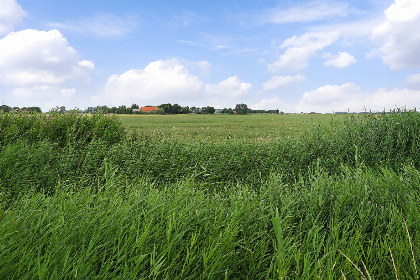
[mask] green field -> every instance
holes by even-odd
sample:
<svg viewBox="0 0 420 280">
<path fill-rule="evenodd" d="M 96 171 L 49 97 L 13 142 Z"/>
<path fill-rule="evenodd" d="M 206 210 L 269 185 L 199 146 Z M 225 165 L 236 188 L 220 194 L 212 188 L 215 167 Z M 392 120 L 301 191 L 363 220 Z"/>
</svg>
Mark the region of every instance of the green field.
<svg viewBox="0 0 420 280">
<path fill-rule="evenodd" d="M 274 114 L 234 115 L 203 115 L 199 114 L 193 115 L 123 115 L 119 116 L 124 126 L 128 127 L 131 131 L 135 131 L 141 135 L 148 135 L 152 137 L 161 136 L 171 137 L 178 136 L 191 140 L 201 140 L 206 139 L 210 141 L 232 139 L 245 139 L 253 141 L 264 140 L 270 141 L 285 137 L 295 136 L 310 128 L 315 124 L 324 123 L 328 123 L 333 119 L 337 120 L 345 118 L 345 115 L 332 115 L 310 114 L 301 115 L 293 114 L 280 115 Z"/>
<path fill-rule="evenodd" d="M 413 111 L 397 111 L 391 114 L 365 115 L 207 115 L 121 116 L 65 114 L 0 114 L 0 279 L 418 279 L 420 260 L 420 113 Z"/>
</svg>

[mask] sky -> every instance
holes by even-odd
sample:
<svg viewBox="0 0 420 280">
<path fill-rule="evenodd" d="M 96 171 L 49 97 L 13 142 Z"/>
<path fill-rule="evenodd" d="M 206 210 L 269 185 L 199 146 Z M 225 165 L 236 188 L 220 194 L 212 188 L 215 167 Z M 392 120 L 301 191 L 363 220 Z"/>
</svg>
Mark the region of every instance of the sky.
<svg viewBox="0 0 420 280">
<path fill-rule="evenodd" d="M 202 107 L 232 108 L 243 102 L 253 109 L 276 109 L 289 113 L 311 112 L 328 113 L 343 111 L 357 112 L 390 110 L 403 107 L 409 109 L 420 108 L 420 0 L 230 0 L 155 0 L 119 1 L 97 0 L 0 0 L 0 102 L 13 107 L 38 106 L 45 112 L 57 106 L 84 109 L 90 106 L 151 105 L 155 106 L 165 103 Z"/>
</svg>

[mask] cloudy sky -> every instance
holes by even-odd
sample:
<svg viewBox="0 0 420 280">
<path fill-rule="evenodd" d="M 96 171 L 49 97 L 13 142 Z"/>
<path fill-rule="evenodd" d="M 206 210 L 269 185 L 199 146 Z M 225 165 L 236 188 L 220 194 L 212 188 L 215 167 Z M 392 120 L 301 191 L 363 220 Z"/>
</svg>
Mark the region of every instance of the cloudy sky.
<svg viewBox="0 0 420 280">
<path fill-rule="evenodd" d="M 140 0 L 136 1 L 80 0 L 0 0 L 0 100 L 10 106 L 38 106 L 47 111 L 56 106 L 81 109 L 98 105 L 116 106 L 136 103 L 142 106 L 166 103 L 194 106 L 234 107 L 238 103 L 245 103 L 253 109 L 277 109 L 287 112 L 318 112 L 380 110 L 406 106 L 420 108 L 420 0 L 222 0 Z"/>
</svg>

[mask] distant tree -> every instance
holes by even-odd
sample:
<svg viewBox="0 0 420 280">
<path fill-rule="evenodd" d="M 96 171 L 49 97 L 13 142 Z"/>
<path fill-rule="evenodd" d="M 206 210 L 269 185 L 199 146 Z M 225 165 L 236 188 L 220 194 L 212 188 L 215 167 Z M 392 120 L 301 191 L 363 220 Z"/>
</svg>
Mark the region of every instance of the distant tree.
<svg viewBox="0 0 420 280">
<path fill-rule="evenodd" d="M 59 113 L 65 113 L 66 109 L 66 107 L 64 106 L 60 106 L 62 107 L 58 107 L 60 108 L 56 111 Z"/>
<path fill-rule="evenodd" d="M 4 110 L 2 111 L 6 112 L 10 112 L 12 109 L 12 108 L 6 105 L 2 105 L 1 107 L 0 105 L 0 111 Z"/>
<path fill-rule="evenodd" d="M 183 106 L 180 113 L 183 114 L 189 114 L 190 112 L 190 110 L 188 106 L 184 107 Z"/>
<path fill-rule="evenodd" d="M 169 102 L 168 104 L 162 104 L 157 107 L 163 109 L 165 115 L 166 114 L 170 114 L 172 111 L 172 106 Z"/>
<path fill-rule="evenodd" d="M 85 113 L 93 113 L 95 110 L 95 108 L 93 107 L 88 107 L 85 111 Z"/>
<path fill-rule="evenodd" d="M 33 112 L 42 113 L 42 111 L 40 107 L 29 107 L 32 111 Z"/>
<path fill-rule="evenodd" d="M 249 109 L 247 105 L 242 103 L 243 104 L 237 104 L 235 108 L 235 111 L 239 114 L 247 114 Z"/>
<path fill-rule="evenodd" d="M 138 104 L 134 104 L 134 102 L 131 106 L 131 109 L 139 109 L 140 108 Z"/>
<path fill-rule="evenodd" d="M 119 114 L 132 114 L 132 108 L 128 107 L 124 105 L 122 105 L 118 107 L 117 112 Z"/>
<path fill-rule="evenodd" d="M 161 114 L 161 115 L 165 114 L 165 110 L 162 108 L 157 108 L 159 109 L 155 110 L 155 114 Z"/>
<path fill-rule="evenodd" d="M 174 114 L 179 114 L 181 112 L 182 108 L 180 105 L 176 104 L 174 104 L 173 106 L 172 104 L 171 113 Z"/>
<path fill-rule="evenodd" d="M 115 107 L 109 108 L 109 113 L 113 113 L 113 114 L 117 113 L 118 109 L 114 106 Z"/>
<path fill-rule="evenodd" d="M 206 107 L 202 107 L 202 113 L 205 114 L 214 114 L 215 110 L 215 108 L 213 107 L 208 106 Z"/>
<path fill-rule="evenodd" d="M 101 111 L 103 113 L 109 113 L 109 107 L 108 107 L 105 105 L 101 106 L 97 106 L 96 108 L 96 111 Z"/>
<path fill-rule="evenodd" d="M 21 109 L 21 110 L 25 110 L 29 112 L 37 112 L 42 113 L 42 111 L 40 107 L 24 107 L 22 108 Z"/>
</svg>

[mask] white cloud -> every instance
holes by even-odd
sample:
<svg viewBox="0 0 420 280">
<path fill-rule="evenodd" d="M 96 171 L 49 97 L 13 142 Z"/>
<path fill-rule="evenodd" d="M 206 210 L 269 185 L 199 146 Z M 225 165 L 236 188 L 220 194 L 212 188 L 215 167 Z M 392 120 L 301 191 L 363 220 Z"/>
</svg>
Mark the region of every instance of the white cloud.
<svg viewBox="0 0 420 280">
<path fill-rule="evenodd" d="M 187 68 L 188 65 L 195 67 L 209 67 L 208 63 L 202 61 L 197 63 L 185 61 L 174 58 L 174 59 L 154 61 L 150 63 L 143 69 L 132 69 L 120 75 L 113 75 L 109 78 L 101 95 L 93 97 L 92 102 L 96 104 L 116 105 L 136 103 L 143 104 L 158 105 L 164 103 L 177 103 L 186 106 L 227 106 L 221 104 L 236 102 L 245 98 L 252 87 L 251 84 L 243 82 L 236 76 L 230 77 L 216 84 L 206 84 L 197 76 L 191 73 Z"/>
<path fill-rule="evenodd" d="M 372 108 L 379 111 L 384 110 L 407 107 L 407 109 L 411 109 L 415 107 L 420 109 L 420 90 L 402 89 L 389 89 L 391 90 L 381 88 L 372 94 L 365 97 L 366 107 Z"/>
<path fill-rule="evenodd" d="M 23 19 L 27 14 L 22 8 L 16 1 L 17 0 L 0 0 L 0 35 L 5 35 L 12 31 L 13 30 L 15 25 L 21 23 Z"/>
<path fill-rule="evenodd" d="M 249 83 L 242 82 L 237 76 L 233 76 L 226 79 L 217 84 L 209 84 L 205 85 L 205 93 L 213 97 L 218 97 L 216 96 L 222 97 L 227 99 L 238 98 L 242 98 L 247 96 L 248 92 L 253 86 Z"/>
<path fill-rule="evenodd" d="M 17 32 L 13 32 L 0 40 L 0 83 L 16 86 L 55 85 L 62 84 L 70 80 L 88 80 L 89 74 L 95 65 L 90 61 L 79 61 L 79 55 L 68 43 L 61 33 L 57 30 L 45 31 L 32 30 L 30 29 Z"/>
<path fill-rule="evenodd" d="M 73 109 L 86 103 L 86 101 L 81 98 L 76 94 L 76 90 L 73 88 L 69 89 L 61 88 L 57 86 L 41 85 L 26 87 L 21 87 L 15 88 L 11 90 L 12 103 L 16 104 L 18 107 L 33 106 L 37 106 L 41 108 L 43 112 L 47 112 L 53 108 L 57 106 L 65 106 L 69 109 Z"/>
<path fill-rule="evenodd" d="M 294 36 L 290 38 L 286 39 L 280 47 L 282 49 L 286 49 L 286 51 L 272 64 L 268 66 L 270 71 L 275 72 L 279 70 L 284 68 L 298 71 L 303 69 L 308 66 L 308 61 L 311 57 L 316 56 L 317 52 L 318 51 L 330 45 L 335 41 L 339 39 L 339 32 L 327 32 L 319 33 L 311 32 L 298 37 Z"/>
<path fill-rule="evenodd" d="M 342 85 L 326 85 L 317 89 L 313 91 L 305 92 L 302 97 L 298 104 L 296 105 L 295 110 L 305 112 L 324 112 L 343 111 L 347 111 L 349 108 L 348 102 L 358 94 L 360 89 L 359 87 L 352 83 L 347 83 Z"/>
<path fill-rule="evenodd" d="M 362 92 L 359 87 L 352 83 L 346 83 L 341 85 L 326 85 L 313 91 L 305 92 L 299 102 L 295 107 L 295 111 L 310 112 L 325 112 L 342 111 L 359 112 L 365 110 L 379 111 L 405 107 L 405 106 L 418 107 L 420 104 L 420 90 L 400 89 L 393 89 L 389 90 L 385 89 L 379 89 L 373 93 Z"/>
<path fill-rule="evenodd" d="M 414 89 L 420 89 L 420 73 L 416 73 L 418 74 L 413 74 L 408 76 L 406 79 L 406 83 L 408 84 L 409 88 Z"/>
<path fill-rule="evenodd" d="M 336 55 L 331 55 L 330 53 L 326 53 L 322 56 L 325 58 L 329 58 L 328 59 L 324 64 L 326 66 L 332 66 L 338 68 L 345 68 L 352 64 L 356 62 L 356 59 L 350 54 L 346 52 L 340 52 Z"/>
<path fill-rule="evenodd" d="M 206 76 L 209 76 L 211 71 L 211 63 L 210 63 L 207 61 L 195 61 L 181 60 L 180 62 L 185 65 L 185 67 L 194 73 L 195 72 L 197 72 Z"/>
<path fill-rule="evenodd" d="M 273 97 L 275 98 L 265 98 L 256 103 L 251 106 L 252 109 L 257 110 L 273 110 L 278 109 L 283 111 L 291 105 L 287 104 L 278 97 Z"/>
<path fill-rule="evenodd" d="M 60 90 L 61 96 L 62 97 L 67 100 L 70 100 L 75 97 L 76 91 L 75 87 L 70 89 L 62 89 Z"/>
<path fill-rule="evenodd" d="M 377 26 L 383 22 L 383 16 L 377 16 L 375 15 L 370 18 L 365 18 L 343 23 L 331 23 L 319 26 L 320 25 L 316 25 L 309 27 L 309 31 L 320 32 L 339 32 L 341 38 L 352 41 L 357 40 L 356 42 L 360 44 L 361 42 L 358 40 L 362 40 L 362 42 L 366 42 L 366 37 L 369 37 L 372 33 L 372 29 Z"/>
<path fill-rule="evenodd" d="M 279 8 L 279 7 L 271 9 L 265 12 L 261 17 L 260 22 L 263 23 L 267 23 L 282 24 L 287 23 L 306 22 L 310 22 L 322 20 L 339 17 L 346 17 L 351 11 L 347 3 L 343 2 L 321 1 L 314 1 L 309 3 L 299 4 L 287 9 Z"/>
<path fill-rule="evenodd" d="M 304 75 L 300 74 L 293 76 L 274 76 L 269 80 L 264 83 L 263 83 L 262 87 L 263 91 L 273 91 L 285 87 L 291 83 L 301 81 L 306 79 Z"/>
<path fill-rule="evenodd" d="M 55 22 L 49 23 L 49 26 L 60 29 L 79 33 L 87 35 L 93 35 L 98 37 L 107 38 L 124 37 L 135 29 L 137 25 L 135 19 L 131 17 L 122 18 L 111 14 L 101 14 L 96 16 L 69 22 L 59 23 Z"/>
<path fill-rule="evenodd" d="M 381 46 L 372 52 L 372 54 L 380 56 L 384 62 L 389 65 L 391 69 L 403 69 L 419 67 L 420 65 L 420 54 L 419 50 L 420 42 L 420 34 L 418 31 L 420 24 L 420 1 L 416 0 L 395 0 L 395 2 L 385 11 L 386 21 L 373 29 L 372 33 L 374 41 Z"/>
<path fill-rule="evenodd" d="M 143 69 L 132 69 L 120 75 L 113 75 L 109 78 L 102 95 L 94 97 L 94 102 L 102 104 L 112 105 L 116 105 L 136 103 L 158 105 L 164 103 L 182 103 L 189 99 L 193 98 L 201 92 L 204 85 L 202 81 L 196 76 L 191 74 L 178 59 L 172 59 L 168 60 L 161 60 L 152 62 Z"/>
</svg>

